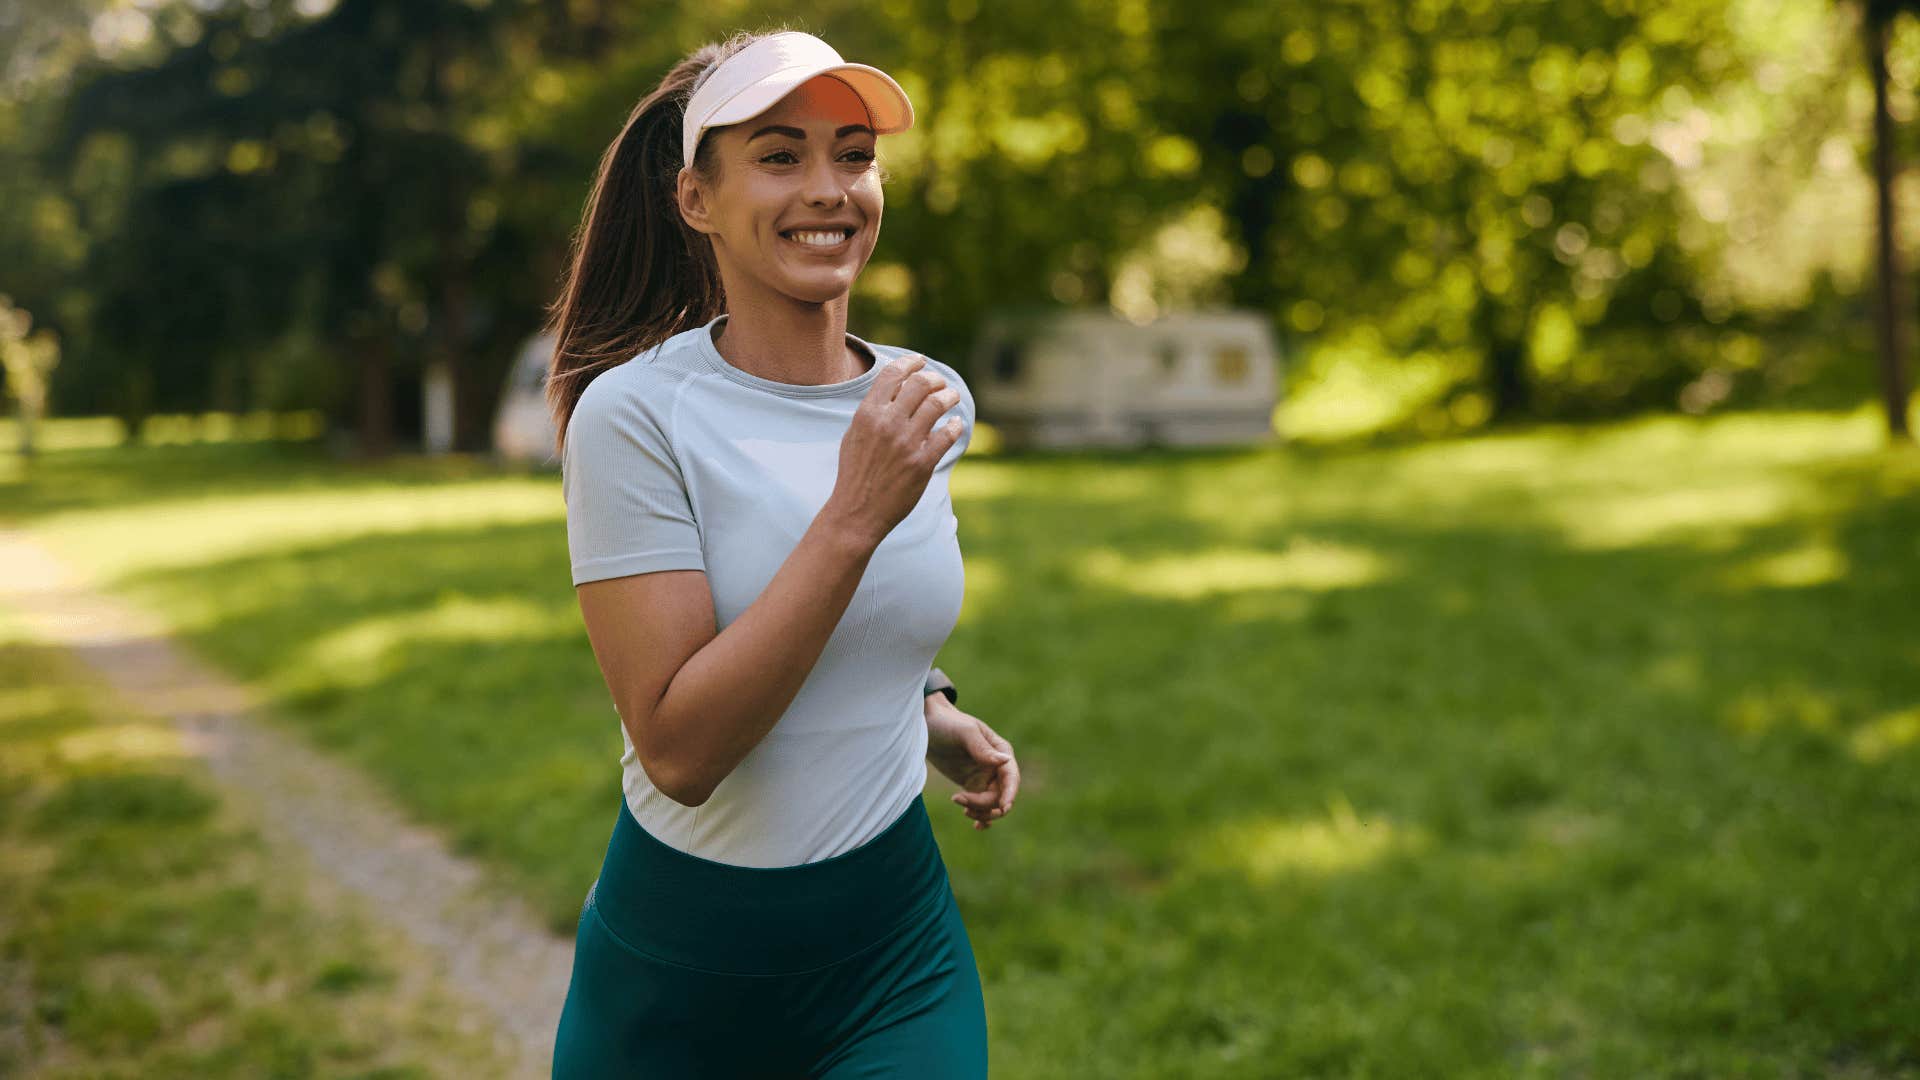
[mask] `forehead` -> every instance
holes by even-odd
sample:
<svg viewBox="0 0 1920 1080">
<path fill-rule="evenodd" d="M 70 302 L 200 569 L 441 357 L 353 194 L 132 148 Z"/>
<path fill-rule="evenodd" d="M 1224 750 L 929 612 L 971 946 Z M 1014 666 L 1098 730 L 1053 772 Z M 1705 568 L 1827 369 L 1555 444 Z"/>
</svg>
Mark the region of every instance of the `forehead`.
<svg viewBox="0 0 1920 1080">
<path fill-rule="evenodd" d="M 831 75 L 816 75 L 792 90 L 773 106 L 739 127 L 753 129 L 768 123 L 781 122 L 804 127 L 810 124 L 831 127 L 852 123 L 869 123 L 870 118 L 862 99 L 845 83 Z"/>
</svg>

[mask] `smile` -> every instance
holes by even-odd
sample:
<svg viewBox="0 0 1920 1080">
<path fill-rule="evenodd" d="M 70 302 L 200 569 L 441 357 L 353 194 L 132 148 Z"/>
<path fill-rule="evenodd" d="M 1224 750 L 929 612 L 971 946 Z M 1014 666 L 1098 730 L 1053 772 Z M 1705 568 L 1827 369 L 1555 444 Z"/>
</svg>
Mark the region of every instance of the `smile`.
<svg viewBox="0 0 1920 1080">
<path fill-rule="evenodd" d="M 839 254 L 848 249 L 854 232 L 851 228 L 825 231 L 807 230 L 791 230 L 780 234 L 783 239 L 810 252 L 828 255 Z"/>
</svg>

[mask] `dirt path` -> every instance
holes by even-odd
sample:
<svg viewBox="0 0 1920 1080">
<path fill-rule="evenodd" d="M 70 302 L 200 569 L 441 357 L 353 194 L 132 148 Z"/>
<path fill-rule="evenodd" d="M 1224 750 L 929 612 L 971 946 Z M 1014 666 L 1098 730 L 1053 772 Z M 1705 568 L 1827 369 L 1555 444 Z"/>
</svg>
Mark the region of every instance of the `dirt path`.
<svg viewBox="0 0 1920 1080">
<path fill-rule="evenodd" d="M 548 1076 L 552 1043 L 569 978 L 573 943 L 548 932 L 524 902 L 488 890 L 480 868 L 450 850 L 438 833 L 410 819 L 372 780 L 259 716 L 259 706 L 241 686 L 171 641 L 163 624 L 150 614 L 93 589 L 49 550 L 20 531 L 0 528 L 0 603 L 14 610 L 34 637 L 72 650 L 118 692 L 174 723 L 226 792 L 276 848 L 310 863 L 301 879 L 327 878 L 364 898 L 368 916 L 420 946 L 451 993 L 466 999 L 490 1020 L 505 1052 L 522 1062 L 521 1076 Z"/>
</svg>

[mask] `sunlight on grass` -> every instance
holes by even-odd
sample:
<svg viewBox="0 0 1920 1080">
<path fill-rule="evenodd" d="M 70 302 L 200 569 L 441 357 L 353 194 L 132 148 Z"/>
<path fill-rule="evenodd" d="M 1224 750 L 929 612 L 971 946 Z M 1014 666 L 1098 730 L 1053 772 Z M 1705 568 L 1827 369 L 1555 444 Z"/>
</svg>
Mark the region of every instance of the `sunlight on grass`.
<svg viewBox="0 0 1920 1080">
<path fill-rule="evenodd" d="M 152 723 L 123 723 L 81 730 L 60 738 L 55 745 L 55 752 L 63 762 L 82 763 L 105 761 L 119 763 L 190 756 L 177 731 Z"/>
<path fill-rule="evenodd" d="M 1819 540 L 1810 540 L 1788 550 L 1754 557 L 1727 570 L 1722 576 L 1722 586 L 1732 589 L 1806 587 L 1840 581 L 1847 575 L 1849 568 L 1846 555 L 1835 547 L 1830 537 Z"/>
<path fill-rule="evenodd" d="M 1305 819 L 1270 816 L 1228 823 L 1200 842 L 1195 854 L 1206 864 L 1238 866 L 1254 881 L 1263 884 L 1290 874 L 1322 876 L 1361 868 L 1390 855 L 1415 852 L 1428 846 L 1431 838 L 1422 830 L 1400 826 L 1382 817 L 1361 818 L 1343 796 L 1329 800 L 1327 816 Z"/>
<path fill-rule="evenodd" d="M 142 442 L 152 445 L 280 440 L 306 440 L 321 437 L 327 420 L 323 410 L 311 409 L 282 412 L 258 411 L 244 413 L 218 412 L 151 415 L 142 426 Z M 119 446 L 125 439 L 126 425 L 115 416 L 53 417 L 37 424 L 36 439 L 38 449 L 49 452 L 82 449 L 103 449 Z M 20 423 L 15 417 L 0 418 L 0 468 L 19 464 Z"/>
<path fill-rule="evenodd" d="M 222 412 L 191 414 L 164 414 L 148 417 L 142 427 L 142 441 L 153 445 L 286 439 L 299 440 L 317 438 L 325 432 L 326 416 L 322 410 L 303 410 L 285 413 L 255 412 L 241 414 Z"/>
<path fill-rule="evenodd" d="M 118 446 L 124 439 L 125 426 L 118 418 L 107 416 L 44 419 L 37 427 L 36 442 L 40 451 L 57 451 L 81 449 L 100 449 Z M 20 442 L 19 421 L 10 417 L 0 420 L 0 461 L 17 464 L 20 460 L 17 452 Z"/>
<path fill-rule="evenodd" d="M 1770 689 L 1747 691 L 1734 698 L 1725 708 L 1722 722 L 1732 730 L 1751 737 L 1783 728 L 1796 727 L 1807 731 L 1828 732 L 1835 730 L 1839 723 L 1839 705 L 1830 696 L 1818 693 L 1803 685 L 1792 683 Z"/>
<path fill-rule="evenodd" d="M 313 640 L 286 664 L 286 670 L 300 672 L 302 681 L 334 687 L 372 685 L 409 663 L 409 646 L 428 643 L 531 641 L 573 637 L 578 631 L 579 615 L 572 607 L 558 609 L 523 599 L 493 598 L 483 600 L 461 597 L 446 600 L 429 609 L 366 618 Z"/>
<path fill-rule="evenodd" d="M 1749 529 L 1796 519 L 1803 511 L 1803 503 L 1788 480 L 1755 475 L 1735 482 L 1666 487 L 1656 490 L 1588 494 L 1580 500 L 1545 504 L 1541 512 L 1559 527 L 1569 545 L 1583 551 L 1610 550 L 1685 539 L 1730 542 Z"/>
<path fill-rule="evenodd" d="M 1287 1018 L 1274 1036 L 1292 1055 L 1265 1072 L 1475 1073 L 1468 1064 L 1648 1076 L 1683 1056 L 1700 1075 L 1819 1071 L 1834 1045 L 1867 1048 L 1892 1076 L 1914 1031 L 1917 903 L 1912 793 L 1920 790 L 1920 644 L 1910 603 L 1920 556 L 1920 452 L 1881 448 L 1870 409 L 1538 425 L 1425 443 L 1187 453 L 1022 454 L 957 468 L 953 486 L 968 577 L 959 630 L 938 658 L 1029 761 L 1024 809 L 983 843 L 947 849 L 1015 1062 L 1066 1029 L 1148 1053 L 1241 1008 Z M 554 477 L 500 477 L 481 461 L 358 463 L 250 446 L 197 455 L 174 449 L 78 455 L 14 493 L 34 529 L 55 518 L 102 561 L 181 566 L 123 582 L 300 727 L 381 778 L 419 815 L 521 878 L 551 925 L 566 933 L 604 852 L 605 821 L 618 733 L 565 576 L 564 512 Z M 1177 988 L 1159 997 L 1107 993 L 1114 986 Z M 1461 1040 L 1452 1055 L 1431 1051 L 1441 1030 Z"/>
<path fill-rule="evenodd" d="M 1920 705 L 1877 717 L 1856 729 L 1849 738 L 1849 749 L 1855 758 L 1868 763 L 1880 762 L 1905 749 L 1920 744 Z"/>
<path fill-rule="evenodd" d="M 564 521 L 564 505 L 558 483 L 550 479 L 505 478 L 424 486 L 409 485 L 207 498 L 166 504 L 62 513 L 35 523 L 35 532 L 65 557 L 77 559 L 102 572 L 119 575 L 203 566 L 238 558 L 254 558 L 303 547 L 328 545 L 361 537 L 441 530 L 468 530 L 487 525 Z"/>
<path fill-rule="evenodd" d="M 1732 701 L 1724 710 L 1722 725 L 1752 740 L 1773 733 L 1806 733 L 1844 745 L 1846 752 L 1862 763 L 1877 764 L 1888 760 L 1920 744 L 1920 705 L 1888 711 L 1850 726 L 1839 702 L 1799 684 L 1790 684 L 1770 690 L 1749 692 Z"/>
<path fill-rule="evenodd" d="M 1188 599 L 1260 589 L 1290 588 L 1320 591 L 1361 586 L 1386 580 L 1393 570 L 1390 561 L 1367 548 L 1296 536 L 1285 551 L 1265 551 L 1249 548 L 1214 548 L 1192 554 L 1143 557 L 1129 556 L 1109 547 L 1092 549 L 1075 564 L 1075 571 L 1086 584 L 1138 595 L 1174 599 Z"/>
<path fill-rule="evenodd" d="M 1565 498 L 1575 513 L 1585 507 L 1591 490 L 1624 496 L 1640 492 L 1672 493 L 1677 483 L 1682 497 L 1695 488 L 1711 489 L 1758 480 L 1769 483 L 1798 477 L 1781 469 L 1837 459 L 1872 457 L 1882 462 L 1893 485 L 1907 487 L 1920 472 L 1920 453 L 1886 449 L 1876 413 L 1860 408 L 1843 416 L 1819 412 L 1731 415 L 1702 419 L 1659 415 L 1632 418 L 1601 426 L 1548 423 L 1524 430 L 1487 432 L 1470 438 L 1414 445 L 1392 451 L 1392 479 L 1410 492 L 1442 496 L 1475 490 L 1490 482 L 1549 500 Z"/>
</svg>

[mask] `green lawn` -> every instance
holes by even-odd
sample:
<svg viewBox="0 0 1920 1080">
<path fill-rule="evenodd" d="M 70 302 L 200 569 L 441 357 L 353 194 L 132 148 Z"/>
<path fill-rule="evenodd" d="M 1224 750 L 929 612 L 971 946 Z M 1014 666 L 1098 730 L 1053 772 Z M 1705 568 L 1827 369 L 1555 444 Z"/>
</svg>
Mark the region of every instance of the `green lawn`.
<svg viewBox="0 0 1920 1080">
<path fill-rule="evenodd" d="M 985 978 L 995 1074 L 1016 1077 L 1530 1076 L 1920 1076 L 1920 454 L 1882 450 L 1874 412 L 1670 418 L 1366 449 L 1279 447 L 1249 452 L 969 456 L 953 477 L 968 583 L 965 613 L 941 659 L 974 711 L 1015 742 L 1027 778 L 1013 815 L 980 834 L 940 797 L 929 802 Z M 619 731 L 573 604 L 557 478 L 498 472 L 468 460 L 344 468 L 303 447 L 237 444 L 62 451 L 0 490 L 0 509 L 176 624 L 207 655 L 272 694 L 288 722 L 383 778 L 424 817 L 445 823 L 570 934 L 617 807 Z"/>
<path fill-rule="evenodd" d="M 0 1076 L 82 1080 L 161 1077 L 249 1080 L 265 1077 L 468 1078 L 504 1075 L 504 1067 L 440 988 L 402 978 L 390 950 L 355 913 L 314 908 L 298 893 L 294 868 L 266 847 L 257 833 L 229 817 L 213 785 L 170 726 L 153 717 L 128 713 L 68 655 L 23 639 L 0 610 Z"/>
</svg>

